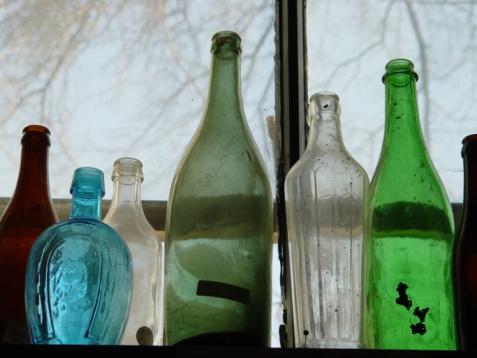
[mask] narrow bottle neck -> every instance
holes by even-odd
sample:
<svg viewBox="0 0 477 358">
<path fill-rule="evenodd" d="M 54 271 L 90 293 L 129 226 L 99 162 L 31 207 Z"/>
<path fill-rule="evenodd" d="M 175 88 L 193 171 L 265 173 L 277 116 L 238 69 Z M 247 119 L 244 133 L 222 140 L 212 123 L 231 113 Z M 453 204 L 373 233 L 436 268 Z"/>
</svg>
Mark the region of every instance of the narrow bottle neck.
<svg viewBox="0 0 477 358">
<path fill-rule="evenodd" d="M 70 218 L 87 218 L 101 221 L 101 201 L 102 197 L 101 193 L 98 193 L 97 196 L 91 195 L 86 196 L 73 192 L 72 197 L 72 203 L 70 213 Z"/>
<path fill-rule="evenodd" d="M 209 86 L 208 101 L 204 117 L 206 125 L 214 125 L 218 119 L 234 123 L 230 120 L 237 119 L 237 115 L 231 116 L 226 114 L 241 112 L 240 118 L 244 118 L 243 111 L 243 106 L 241 93 L 240 70 L 240 56 L 236 53 L 231 51 L 212 54 L 211 71 Z"/>
<path fill-rule="evenodd" d="M 317 150 L 325 152 L 330 151 L 341 151 L 344 147 L 342 139 L 340 123 L 338 114 L 327 112 L 321 114 L 312 120 L 309 136 L 308 147 L 311 150 Z"/>
<path fill-rule="evenodd" d="M 463 197 L 464 210 L 472 212 L 477 212 L 477 148 L 463 153 L 464 173 L 464 199 Z M 474 216 L 468 217 L 472 220 L 474 220 Z"/>
<path fill-rule="evenodd" d="M 400 153 L 411 153 L 417 150 L 421 151 L 425 146 L 420 125 L 415 83 L 415 79 L 411 74 L 399 73 L 388 77 L 385 83 L 386 107 L 386 115 L 384 141 L 386 147 L 399 147 Z"/>
<path fill-rule="evenodd" d="M 127 206 L 130 211 L 135 213 L 136 215 L 142 213 L 141 190 L 141 183 L 140 179 L 133 176 L 122 176 L 115 179 L 113 185 L 113 197 L 111 203 L 111 210 L 113 214 L 118 207 L 125 207 Z"/>
<path fill-rule="evenodd" d="M 13 200 L 22 200 L 27 197 L 29 202 L 43 202 L 50 201 L 48 170 L 48 151 L 49 147 L 46 145 L 40 148 L 31 149 L 26 145 L 22 146 L 21 161 L 17 183 L 13 196 Z"/>
</svg>

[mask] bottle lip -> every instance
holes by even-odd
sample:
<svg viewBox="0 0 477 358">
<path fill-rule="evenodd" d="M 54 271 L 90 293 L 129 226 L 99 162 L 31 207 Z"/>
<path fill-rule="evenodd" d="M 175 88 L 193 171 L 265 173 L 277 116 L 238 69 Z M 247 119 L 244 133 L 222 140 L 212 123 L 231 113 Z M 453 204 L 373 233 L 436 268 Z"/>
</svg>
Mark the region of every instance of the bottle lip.
<svg viewBox="0 0 477 358">
<path fill-rule="evenodd" d="M 466 136 L 462 139 L 462 143 L 461 156 L 463 157 L 467 154 L 471 153 L 475 153 L 477 141 L 477 134 L 471 134 Z"/>
<path fill-rule="evenodd" d="M 50 130 L 46 127 L 45 126 L 32 124 L 25 127 L 24 128 L 22 132 L 23 133 L 31 132 L 35 132 L 46 133 L 46 134 L 51 135 L 51 134 Z"/>
<path fill-rule="evenodd" d="M 403 58 L 397 58 L 399 59 L 394 59 L 388 62 L 385 67 L 386 71 L 381 80 L 384 82 L 388 79 L 387 78 L 393 75 L 400 74 L 406 74 L 412 76 L 417 82 L 418 78 L 418 74 L 414 71 L 414 66 L 413 62 L 407 59 Z"/>
<path fill-rule="evenodd" d="M 477 134 L 472 134 L 465 136 L 462 140 L 462 144 L 465 145 L 469 144 L 473 143 L 472 144 L 477 142 Z"/>
<path fill-rule="evenodd" d="M 34 152 L 38 152 L 44 149 L 46 144 L 47 148 L 51 146 L 50 135 L 51 134 L 48 128 L 44 126 L 38 125 L 29 125 L 24 127 L 22 133 L 23 133 L 21 141 L 22 146 L 27 149 Z"/>
<path fill-rule="evenodd" d="M 102 198 L 105 194 L 104 173 L 100 170 L 93 167 L 80 167 L 75 170 L 73 177 L 72 183 L 70 188 L 70 192 L 72 195 L 74 190 L 78 194 L 83 197 L 89 197 L 96 196 L 99 192 Z"/>
<path fill-rule="evenodd" d="M 135 158 L 131 157 L 124 157 L 117 159 L 114 163 L 113 171 L 111 177 L 112 181 L 116 180 L 121 176 L 125 176 L 134 177 L 142 182 L 143 182 L 144 178 L 142 171 L 143 166 L 141 161 Z"/>
<path fill-rule="evenodd" d="M 327 91 L 323 91 L 313 94 L 310 98 L 310 104 L 308 108 L 308 120 L 307 118 L 308 125 L 311 125 L 312 119 L 315 118 L 319 119 L 321 113 L 330 113 L 335 114 L 339 116 L 341 113 L 341 108 L 339 102 L 339 96 L 332 92 Z"/>
<path fill-rule="evenodd" d="M 214 54 L 228 51 L 232 51 L 240 55 L 242 51 L 241 46 L 241 39 L 240 35 L 233 31 L 220 31 L 214 34 L 212 38 L 211 50 L 210 50 L 212 54 Z"/>
</svg>

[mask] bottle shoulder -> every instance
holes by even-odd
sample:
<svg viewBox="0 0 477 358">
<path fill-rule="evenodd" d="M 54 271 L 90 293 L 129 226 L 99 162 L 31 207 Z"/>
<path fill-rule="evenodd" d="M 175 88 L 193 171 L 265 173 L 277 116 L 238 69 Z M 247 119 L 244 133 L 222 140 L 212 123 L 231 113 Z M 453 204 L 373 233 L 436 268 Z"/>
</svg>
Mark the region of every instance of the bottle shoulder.
<svg viewBox="0 0 477 358">
<path fill-rule="evenodd" d="M 348 178 L 358 178 L 362 177 L 364 181 L 369 182 L 368 174 L 364 168 L 346 151 L 332 152 L 327 152 L 307 150 L 291 169 L 287 175 L 287 180 L 290 180 L 298 178 L 304 175 L 317 175 L 331 177 L 336 177 L 344 175 Z"/>
<path fill-rule="evenodd" d="M 45 205 L 32 203 L 34 204 L 17 206 L 18 205 L 8 205 L 0 220 L 0 236 L 2 236 L 2 232 L 11 230 L 22 229 L 38 229 L 43 230 L 58 222 L 58 218 L 53 205 Z"/>
<path fill-rule="evenodd" d="M 95 242 L 101 246 L 108 245 L 113 242 L 119 242 L 123 245 L 122 239 L 115 230 L 108 225 L 98 220 L 90 218 L 71 218 L 55 224 L 46 229 L 40 236 L 37 241 L 38 243 L 50 241 L 70 241 L 70 239 L 82 239 Z"/>
</svg>

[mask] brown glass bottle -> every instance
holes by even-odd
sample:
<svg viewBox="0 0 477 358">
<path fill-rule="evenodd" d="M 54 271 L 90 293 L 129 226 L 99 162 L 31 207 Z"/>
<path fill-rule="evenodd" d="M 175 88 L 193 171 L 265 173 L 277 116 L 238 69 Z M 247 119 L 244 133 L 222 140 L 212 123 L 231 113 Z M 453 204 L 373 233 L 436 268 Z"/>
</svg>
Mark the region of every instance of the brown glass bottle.
<svg viewBox="0 0 477 358">
<path fill-rule="evenodd" d="M 463 209 L 457 235 L 455 254 L 455 270 L 457 314 L 460 338 L 460 349 L 470 351 L 477 351 L 477 134 L 473 134 L 464 138 L 462 142 L 463 144 L 462 153 L 464 169 L 464 188 Z"/>
<path fill-rule="evenodd" d="M 44 230 L 58 221 L 57 215 L 53 206 L 49 190 L 48 165 L 48 153 L 50 145 L 50 131 L 45 127 L 38 125 L 31 125 L 24 128 L 21 142 L 22 148 L 20 169 L 15 191 L 0 220 L 0 285 L 1 289 L 0 302 L 0 340 L 2 344 L 24 344 L 30 342 L 25 315 L 24 291 L 26 264 L 30 250 L 35 240 Z"/>
</svg>

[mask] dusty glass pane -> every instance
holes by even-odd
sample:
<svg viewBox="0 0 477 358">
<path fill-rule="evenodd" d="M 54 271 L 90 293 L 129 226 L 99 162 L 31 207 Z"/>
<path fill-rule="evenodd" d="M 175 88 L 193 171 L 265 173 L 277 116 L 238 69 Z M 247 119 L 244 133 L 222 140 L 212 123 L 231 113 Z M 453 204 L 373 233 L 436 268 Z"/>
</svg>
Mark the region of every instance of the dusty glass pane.
<svg viewBox="0 0 477 358">
<path fill-rule="evenodd" d="M 271 185 L 275 190 L 275 177 L 272 137 L 273 130 L 267 123 L 267 117 L 275 115 L 275 24 L 275 0 L 163 0 L 147 1 L 125 0 L 26 0 L 0 1 L 0 183 L 0 197 L 10 197 L 14 189 L 19 169 L 21 130 L 29 124 L 43 124 L 52 131 L 49 174 L 52 198 L 70 198 L 69 189 L 74 170 L 82 166 L 91 166 L 104 170 L 106 182 L 106 200 L 112 197 L 112 183 L 109 179 L 116 159 L 123 156 L 132 156 L 142 161 L 145 180 L 142 186 L 142 200 L 167 200 L 173 175 L 180 158 L 199 123 L 206 100 L 209 75 L 211 37 L 219 30 L 233 30 L 242 37 L 242 88 L 245 111 L 253 135 L 258 145 L 270 175 Z M 278 346 L 278 326 L 282 315 L 280 303 L 279 272 L 274 271 L 272 345 Z M 276 256 L 273 270 L 278 270 Z"/>
<path fill-rule="evenodd" d="M 273 179 L 273 164 L 272 147 L 267 130 L 266 117 L 274 115 L 274 1 L 205 0 L 155 1 L 111 0 L 107 1 L 87 0 L 79 1 L 55 0 L 1 1 L 0 26 L 0 94 L 1 152 L 0 169 L 1 177 L 0 196 L 11 196 L 18 173 L 21 131 L 28 124 L 44 124 L 51 130 L 50 173 L 52 198 L 70 198 L 69 187 L 74 170 L 81 166 L 94 166 L 104 171 L 106 179 L 106 200 L 112 196 L 112 184 L 109 179 L 114 160 L 122 156 L 134 156 L 143 162 L 145 179 L 141 196 L 146 200 L 167 200 L 170 184 L 178 161 L 199 123 L 207 94 L 211 36 L 219 30 L 232 30 L 241 34 L 243 47 L 242 70 L 244 105 L 251 129 Z"/>
<path fill-rule="evenodd" d="M 417 85 L 421 124 L 431 157 L 443 181 L 450 200 L 461 203 L 463 186 L 461 144 L 463 137 L 476 131 L 475 113 L 477 109 L 477 40 L 476 36 L 477 18 L 477 5 L 475 1 L 405 0 L 307 0 L 308 82 L 308 95 L 325 89 L 339 94 L 342 107 L 342 125 L 344 141 L 350 152 L 366 169 L 370 177 L 373 175 L 381 148 L 384 129 L 384 86 L 381 81 L 385 64 L 392 59 L 402 57 L 412 60 L 420 77 Z"/>
</svg>

